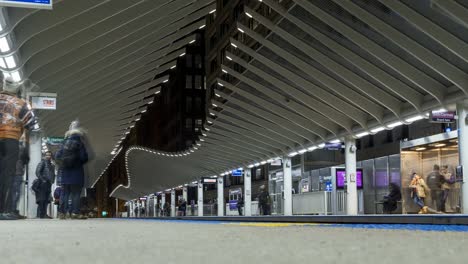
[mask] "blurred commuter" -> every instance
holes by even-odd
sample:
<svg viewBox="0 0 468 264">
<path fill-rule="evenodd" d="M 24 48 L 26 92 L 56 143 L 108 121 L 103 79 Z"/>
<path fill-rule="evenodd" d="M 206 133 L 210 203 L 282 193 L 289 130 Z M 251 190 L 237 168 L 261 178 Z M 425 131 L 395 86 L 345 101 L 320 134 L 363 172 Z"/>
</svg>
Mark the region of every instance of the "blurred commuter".
<svg viewBox="0 0 468 264">
<path fill-rule="evenodd" d="M 187 201 L 186 203 L 185 199 L 182 199 L 180 204 L 178 208 L 179 216 L 186 216 Z"/>
<path fill-rule="evenodd" d="M 419 213 L 424 213 L 425 202 L 426 194 L 429 190 L 425 182 L 422 178 L 422 177 L 418 175 L 415 173 L 413 173 L 413 177 L 411 181 L 409 186 L 412 190 L 411 194 L 412 200 L 413 198 L 414 203 L 420 207 L 420 209 Z"/>
<path fill-rule="evenodd" d="M 242 216 L 243 214 L 243 212 L 244 200 L 242 196 L 239 196 L 238 200 L 237 201 L 237 207 L 239 216 Z"/>
<path fill-rule="evenodd" d="M 17 210 L 18 206 L 18 203 L 21 195 L 23 179 L 25 172 L 25 167 L 29 162 L 29 155 L 27 150 L 24 145 L 20 142 L 19 154 L 19 158 L 16 164 L 16 171 L 15 176 L 12 183 L 11 191 L 13 206 L 13 210 L 12 214 L 13 214 L 20 219 L 24 219 L 27 217 L 20 215 L 19 210 Z"/>
<path fill-rule="evenodd" d="M 389 188 L 389 194 L 385 196 L 384 195 L 383 204 L 383 213 L 388 214 L 396 210 L 398 201 L 400 201 L 402 196 L 401 195 L 400 187 L 395 183 L 390 183 Z"/>
<path fill-rule="evenodd" d="M 56 154 L 56 159 L 59 165 L 59 173 L 63 190 L 60 199 L 60 207 L 59 218 L 63 219 L 69 215 L 73 219 L 86 219 L 86 217 L 80 214 L 80 197 L 82 189 L 84 185 L 84 165 L 88 160 L 88 154 L 82 139 L 84 132 L 82 128 L 80 128 L 78 121 L 73 121 L 65 135 L 65 139 L 61 148 Z M 71 200 L 71 207 L 69 204 L 68 200 Z"/>
<path fill-rule="evenodd" d="M 20 218 L 15 213 L 16 205 L 11 194 L 16 171 L 17 162 L 19 157 L 19 139 L 23 133 L 34 125 L 34 116 L 27 104 L 25 100 L 17 97 L 18 90 L 22 84 L 15 82 L 9 78 L 3 79 L 3 87 L 0 93 L 0 220 L 15 220 Z"/>
<path fill-rule="evenodd" d="M 258 197 L 260 209 L 261 209 L 261 214 L 264 215 L 270 215 L 271 213 L 271 201 L 269 193 L 266 189 L 264 185 L 263 185 L 259 187 L 261 191 Z"/>
<path fill-rule="evenodd" d="M 438 164 L 433 166 L 433 171 L 427 176 L 426 181 L 428 188 L 429 186 L 430 192 L 431 204 L 436 207 L 438 211 L 442 211 L 442 201 L 443 197 L 442 192 L 442 186 L 445 182 L 444 176 L 440 173 L 440 169 Z"/>
<path fill-rule="evenodd" d="M 36 175 L 39 180 L 39 185 L 38 189 L 36 193 L 36 203 L 38 204 L 37 213 L 37 218 L 52 218 L 47 215 L 47 207 L 51 200 L 51 190 L 52 184 L 55 180 L 55 167 L 52 163 L 52 152 L 47 151 L 44 157 L 41 161 L 37 166 L 36 171 Z"/>
<path fill-rule="evenodd" d="M 163 206 L 163 216 L 170 216 L 170 206 L 169 202 L 166 201 Z"/>
</svg>

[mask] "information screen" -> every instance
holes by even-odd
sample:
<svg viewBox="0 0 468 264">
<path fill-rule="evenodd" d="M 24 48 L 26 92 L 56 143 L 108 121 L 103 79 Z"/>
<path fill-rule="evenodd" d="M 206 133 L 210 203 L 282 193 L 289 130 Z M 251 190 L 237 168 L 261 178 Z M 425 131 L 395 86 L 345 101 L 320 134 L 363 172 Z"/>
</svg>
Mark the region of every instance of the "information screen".
<svg viewBox="0 0 468 264">
<path fill-rule="evenodd" d="M 0 0 L 0 6 L 20 7 L 27 8 L 48 9 L 52 9 L 52 4 L 53 0 Z"/>
<path fill-rule="evenodd" d="M 346 174 L 345 169 L 336 169 L 336 188 L 339 189 L 343 189 L 345 185 Z M 358 189 L 362 189 L 363 187 L 362 169 L 357 169 L 356 176 L 356 184 Z"/>
</svg>

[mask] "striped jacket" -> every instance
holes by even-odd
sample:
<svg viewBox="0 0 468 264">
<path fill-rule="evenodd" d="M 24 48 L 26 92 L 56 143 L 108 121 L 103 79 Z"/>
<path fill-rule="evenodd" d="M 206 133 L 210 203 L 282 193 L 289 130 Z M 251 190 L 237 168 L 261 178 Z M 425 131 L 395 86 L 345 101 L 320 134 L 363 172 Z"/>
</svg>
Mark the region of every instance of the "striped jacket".
<svg viewBox="0 0 468 264">
<path fill-rule="evenodd" d="M 29 129 L 34 123 L 34 116 L 33 112 L 29 109 L 26 102 L 22 99 L 17 97 L 13 94 L 6 92 L 0 92 L 0 139 L 14 139 L 19 140 L 23 133 L 24 129 Z"/>
</svg>

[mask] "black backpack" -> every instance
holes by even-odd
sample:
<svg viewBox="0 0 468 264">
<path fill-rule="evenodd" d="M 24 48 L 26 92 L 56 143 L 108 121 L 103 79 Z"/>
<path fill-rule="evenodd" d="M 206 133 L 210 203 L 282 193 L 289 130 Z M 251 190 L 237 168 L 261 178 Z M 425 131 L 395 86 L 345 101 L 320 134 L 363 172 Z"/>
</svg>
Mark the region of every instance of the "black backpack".
<svg viewBox="0 0 468 264">
<path fill-rule="evenodd" d="M 80 158 L 81 142 L 76 140 L 70 139 L 66 139 L 63 145 L 61 163 L 61 167 L 64 168 L 70 168 L 75 167 L 80 164 Z"/>
</svg>

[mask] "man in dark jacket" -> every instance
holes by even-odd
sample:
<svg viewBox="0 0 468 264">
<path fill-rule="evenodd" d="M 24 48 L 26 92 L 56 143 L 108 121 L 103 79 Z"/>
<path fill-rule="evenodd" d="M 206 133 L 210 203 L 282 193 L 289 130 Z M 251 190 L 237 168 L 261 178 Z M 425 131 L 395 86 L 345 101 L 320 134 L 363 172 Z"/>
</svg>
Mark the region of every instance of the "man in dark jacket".
<svg viewBox="0 0 468 264">
<path fill-rule="evenodd" d="M 430 190 L 430 196 L 433 208 L 434 207 L 436 207 L 437 211 L 441 211 L 443 209 L 442 206 L 442 198 L 443 200 L 442 191 L 442 186 L 445 181 L 445 179 L 441 173 L 440 174 L 440 170 L 439 165 L 435 164 L 433 167 L 433 171 L 428 175 L 426 179 L 426 183 Z"/>
<path fill-rule="evenodd" d="M 261 191 L 258 197 L 260 207 L 262 215 L 270 215 L 270 208 L 271 204 L 270 200 L 270 196 L 264 185 L 263 184 L 260 188 Z"/>
<path fill-rule="evenodd" d="M 71 219 L 87 219 L 80 214 L 80 197 L 82 189 L 84 185 L 84 165 L 88 160 L 88 154 L 81 138 L 84 136 L 84 132 L 79 127 L 77 121 L 73 121 L 70 130 L 66 133 L 64 143 L 61 149 L 57 152 L 56 157 L 60 164 L 59 173 L 63 190 L 60 199 L 60 207 L 59 218 L 64 219 L 69 212 Z M 69 198 L 71 201 L 71 208 L 69 205 Z M 67 146 L 74 146 L 71 148 L 67 148 Z"/>
<path fill-rule="evenodd" d="M 52 184 L 55 180 L 55 166 L 51 163 L 52 156 L 52 152 L 47 151 L 44 157 L 38 165 L 36 169 L 36 175 L 40 182 L 38 190 L 35 194 L 36 194 L 36 203 L 38 204 L 37 213 L 37 218 L 52 218 L 47 215 L 47 206 L 51 199 L 51 188 Z"/>
<path fill-rule="evenodd" d="M 397 204 L 401 199 L 401 194 L 400 187 L 395 183 L 390 183 L 389 188 L 389 194 L 385 196 L 384 195 L 383 204 L 383 213 L 387 214 L 391 213 L 397 209 Z"/>
</svg>

